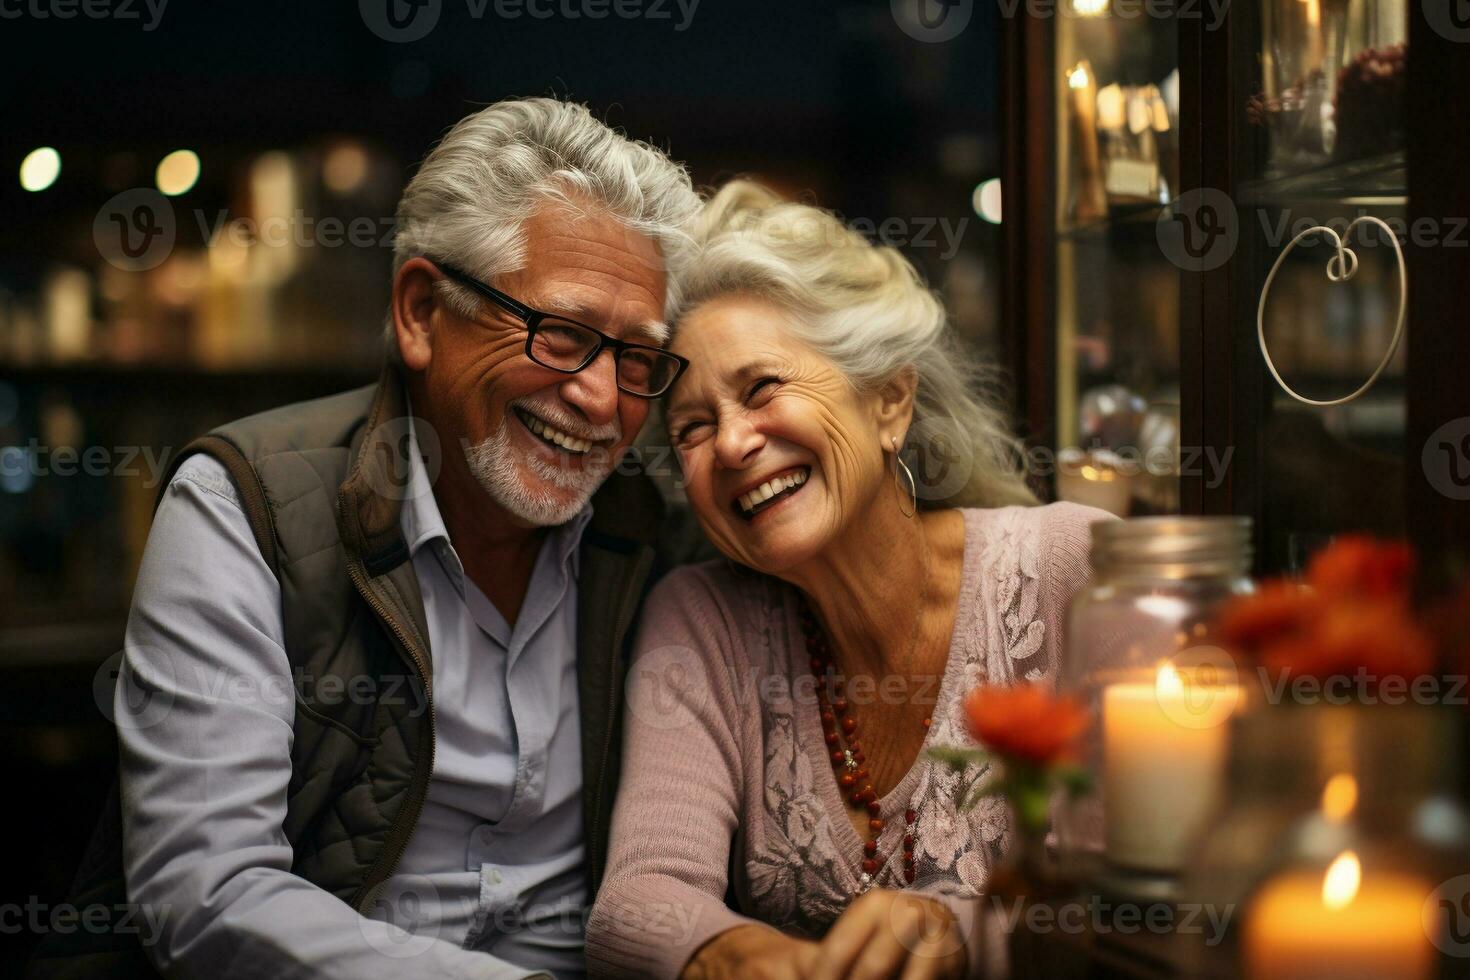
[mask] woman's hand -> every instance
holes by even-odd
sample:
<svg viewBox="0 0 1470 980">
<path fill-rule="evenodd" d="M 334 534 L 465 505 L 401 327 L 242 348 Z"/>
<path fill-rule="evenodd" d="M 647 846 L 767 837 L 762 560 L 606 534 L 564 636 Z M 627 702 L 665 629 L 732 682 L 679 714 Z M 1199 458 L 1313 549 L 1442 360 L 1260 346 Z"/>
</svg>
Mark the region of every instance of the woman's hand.
<svg viewBox="0 0 1470 980">
<path fill-rule="evenodd" d="M 789 936 L 766 926 L 749 925 L 734 928 L 719 934 L 704 944 L 686 966 L 680 980 L 801 980 L 809 975 L 817 955 L 817 943 Z"/>
<path fill-rule="evenodd" d="M 892 977 L 904 980 L 961 980 L 967 973 L 968 959 L 964 939 L 949 908 L 935 898 L 904 891 L 873 889 L 859 897 L 836 921 L 823 939 L 809 975 L 812 980 L 875 980 Z"/>
</svg>

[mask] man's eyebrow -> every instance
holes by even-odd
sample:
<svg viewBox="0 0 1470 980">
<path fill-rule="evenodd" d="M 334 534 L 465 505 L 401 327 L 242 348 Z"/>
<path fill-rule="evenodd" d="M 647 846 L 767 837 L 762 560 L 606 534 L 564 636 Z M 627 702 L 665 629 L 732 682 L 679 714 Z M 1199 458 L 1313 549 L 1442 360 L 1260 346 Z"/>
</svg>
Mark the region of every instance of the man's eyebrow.
<svg viewBox="0 0 1470 980">
<path fill-rule="evenodd" d="M 555 294 L 540 301 L 543 305 L 536 307 L 544 312 L 561 316 L 584 323 L 597 312 L 587 303 L 573 296 Z M 671 335 L 670 327 L 664 322 L 655 320 L 631 326 L 623 332 L 622 339 L 632 342 L 661 346 L 666 345 Z"/>
<path fill-rule="evenodd" d="M 539 297 L 534 305 L 536 309 L 549 314 L 553 314 L 571 319 L 580 320 L 591 316 L 594 311 L 590 305 L 570 295 L 553 294 L 545 297 Z"/>
<path fill-rule="evenodd" d="M 667 324 L 661 321 L 649 321 L 630 328 L 626 333 L 624 339 L 643 338 L 644 342 L 661 347 L 667 344 L 671 335 L 671 330 Z"/>
</svg>

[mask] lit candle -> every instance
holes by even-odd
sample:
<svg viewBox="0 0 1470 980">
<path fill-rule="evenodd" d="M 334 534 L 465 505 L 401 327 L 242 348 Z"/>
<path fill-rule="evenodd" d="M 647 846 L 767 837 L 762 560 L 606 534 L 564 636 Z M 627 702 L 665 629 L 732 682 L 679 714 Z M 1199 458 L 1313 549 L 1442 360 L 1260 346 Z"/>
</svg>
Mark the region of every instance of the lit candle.
<svg viewBox="0 0 1470 980">
<path fill-rule="evenodd" d="M 1132 483 L 1130 476 L 1109 463 L 1101 454 L 1085 454 L 1071 450 L 1064 450 L 1058 457 L 1057 492 L 1059 499 L 1102 509 L 1121 517 L 1126 517 L 1129 513 Z"/>
<path fill-rule="evenodd" d="M 1421 919 L 1422 906 L 1434 888 L 1427 881 L 1402 873 L 1373 872 L 1364 876 L 1358 856 L 1346 850 L 1333 861 L 1326 872 L 1291 871 L 1267 882 L 1255 898 L 1243 926 L 1243 951 L 1247 977 L 1253 980 L 1341 980 L 1352 977 L 1372 977 L 1376 980 L 1417 980 L 1433 975 L 1433 950 Z"/>
<path fill-rule="evenodd" d="M 1219 799 L 1228 742 L 1227 720 L 1242 695 L 1238 684 L 1202 683 L 1195 676 L 1186 681 L 1170 663 L 1161 666 L 1153 683 L 1119 683 L 1103 689 L 1103 789 L 1106 856 L 1111 864 L 1148 872 L 1171 873 L 1182 869 L 1192 837 Z"/>
<path fill-rule="evenodd" d="M 1097 86 L 1088 61 L 1083 60 L 1067 73 L 1072 130 L 1077 166 L 1077 184 L 1074 215 L 1078 222 L 1097 220 L 1106 216 L 1107 211 L 1096 124 L 1096 108 Z"/>
</svg>

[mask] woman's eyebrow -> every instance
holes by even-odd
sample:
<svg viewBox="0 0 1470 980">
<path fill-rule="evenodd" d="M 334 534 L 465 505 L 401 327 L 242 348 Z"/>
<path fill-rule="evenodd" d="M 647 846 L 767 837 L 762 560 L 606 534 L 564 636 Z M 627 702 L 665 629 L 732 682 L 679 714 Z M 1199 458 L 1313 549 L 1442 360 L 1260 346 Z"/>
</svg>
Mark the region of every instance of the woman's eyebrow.
<svg viewBox="0 0 1470 980">
<path fill-rule="evenodd" d="M 760 376 L 777 373 L 777 369 L 769 362 L 763 360 L 748 363 L 735 371 L 731 376 L 732 380 L 737 383 L 737 387 L 742 387 L 750 381 Z"/>
<path fill-rule="evenodd" d="M 764 375 L 776 373 L 777 369 L 768 362 L 763 360 L 748 363 L 727 373 L 724 377 L 718 379 L 716 383 L 738 389 L 744 387 L 750 380 Z M 686 403 L 676 396 L 667 403 L 666 414 L 670 416 L 687 408 Z"/>
</svg>

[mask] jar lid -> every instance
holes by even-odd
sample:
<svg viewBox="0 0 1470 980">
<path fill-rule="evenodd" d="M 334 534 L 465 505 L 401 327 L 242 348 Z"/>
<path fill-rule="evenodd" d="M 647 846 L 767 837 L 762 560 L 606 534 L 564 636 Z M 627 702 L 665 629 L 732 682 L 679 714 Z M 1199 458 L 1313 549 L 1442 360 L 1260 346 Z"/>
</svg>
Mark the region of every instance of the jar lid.
<svg viewBox="0 0 1470 980">
<path fill-rule="evenodd" d="M 1238 573 L 1248 568 L 1251 560 L 1251 518 L 1244 516 L 1159 516 L 1100 522 L 1092 525 L 1091 559 L 1094 570 L 1101 571 L 1118 566 L 1146 568 L 1149 573 L 1171 577 L 1190 577 Z"/>
</svg>

